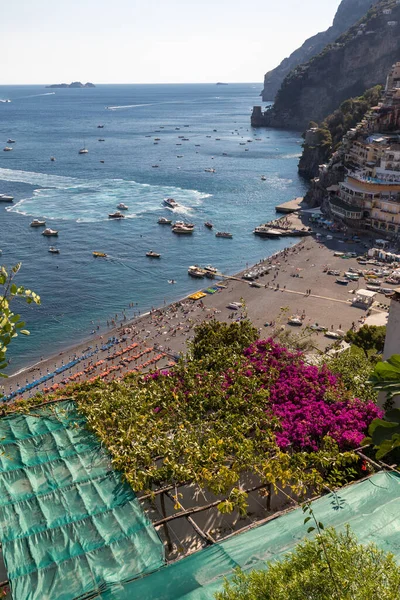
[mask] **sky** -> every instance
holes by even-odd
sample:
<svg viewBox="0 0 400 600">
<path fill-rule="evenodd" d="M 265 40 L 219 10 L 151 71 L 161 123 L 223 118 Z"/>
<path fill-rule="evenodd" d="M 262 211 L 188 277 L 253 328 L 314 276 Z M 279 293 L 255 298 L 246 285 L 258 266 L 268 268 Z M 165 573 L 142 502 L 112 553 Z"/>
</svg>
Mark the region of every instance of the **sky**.
<svg viewBox="0 0 400 600">
<path fill-rule="evenodd" d="M 0 38 L 2 42 L 2 57 L 0 73 L 0 84 L 46 84 L 76 81 L 100 83 L 168 83 L 261 82 L 265 72 L 276 66 L 308 37 L 330 26 L 340 0 L 58 0 L 0 0 Z"/>
</svg>

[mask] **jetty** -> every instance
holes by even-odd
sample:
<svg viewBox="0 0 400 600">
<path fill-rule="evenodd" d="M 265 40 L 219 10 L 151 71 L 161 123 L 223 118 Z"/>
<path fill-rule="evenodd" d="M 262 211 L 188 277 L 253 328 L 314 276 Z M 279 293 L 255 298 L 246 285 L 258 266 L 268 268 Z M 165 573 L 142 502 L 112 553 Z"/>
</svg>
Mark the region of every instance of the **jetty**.
<svg viewBox="0 0 400 600">
<path fill-rule="evenodd" d="M 286 214 L 294 213 L 299 211 L 302 208 L 301 203 L 303 202 L 304 198 L 302 197 L 298 197 L 294 199 L 276 206 L 275 208 L 276 212 Z"/>
</svg>

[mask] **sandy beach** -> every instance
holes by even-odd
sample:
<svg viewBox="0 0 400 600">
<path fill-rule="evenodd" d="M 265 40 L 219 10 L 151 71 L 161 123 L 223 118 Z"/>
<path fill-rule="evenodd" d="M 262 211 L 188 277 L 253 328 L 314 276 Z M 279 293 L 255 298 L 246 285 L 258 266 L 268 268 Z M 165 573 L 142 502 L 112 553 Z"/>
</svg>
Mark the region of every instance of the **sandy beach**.
<svg viewBox="0 0 400 600">
<path fill-rule="evenodd" d="M 181 353 L 186 352 L 187 342 L 193 337 L 195 325 L 213 318 L 227 322 L 241 318 L 246 314 L 258 329 L 261 338 L 268 337 L 276 327 L 284 327 L 300 334 L 306 327 L 317 323 L 333 331 L 345 331 L 364 322 L 367 311 L 351 305 L 354 290 L 365 287 L 363 278 L 344 286 L 336 284 L 336 277 L 328 274 L 325 268 L 339 270 L 342 274 L 351 267 L 360 268 L 355 258 L 345 259 L 334 255 L 335 251 L 364 253 L 363 245 L 343 242 L 343 234 L 336 234 L 320 243 L 316 237 L 306 237 L 296 244 L 246 270 L 262 269 L 269 271 L 256 280 L 256 285 L 242 278 L 243 272 L 229 278 L 199 280 L 199 291 L 217 283 L 222 286 L 214 294 L 206 294 L 201 300 L 195 301 L 187 298 L 160 308 L 85 341 L 57 355 L 46 359 L 4 380 L 3 393 L 27 397 L 39 391 L 51 390 L 71 381 L 80 382 L 99 376 L 107 381 L 131 371 L 138 371 L 166 367 Z M 378 294 L 371 312 L 384 323 L 390 301 L 383 294 Z M 324 336 L 324 332 L 312 332 L 312 342 L 315 349 L 323 351 L 335 341 Z M 297 327 L 286 324 L 291 315 L 301 316 L 302 326 Z M 44 377 L 48 379 L 20 395 L 18 391 Z M 244 308 L 237 310 L 228 309 L 229 302 L 244 302 Z M 297 216 L 290 215 L 292 226 L 304 225 Z"/>
</svg>

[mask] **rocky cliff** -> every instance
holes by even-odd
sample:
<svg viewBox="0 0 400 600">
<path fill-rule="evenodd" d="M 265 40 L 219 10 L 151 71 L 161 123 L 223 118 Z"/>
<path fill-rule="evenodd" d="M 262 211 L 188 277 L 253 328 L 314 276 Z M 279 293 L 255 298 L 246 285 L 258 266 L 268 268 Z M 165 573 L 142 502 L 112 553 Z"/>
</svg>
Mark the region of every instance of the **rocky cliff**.
<svg viewBox="0 0 400 600">
<path fill-rule="evenodd" d="M 342 0 L 339 6 L 332 25 L 325 31 L 319 33 L 305 41 L 303 45 L 282 61 L 279 66 L 267 73 L 264 78 L 264 88 L 262 92 L 262 97 L 264 101 L 273 101 L 285 77 L 295 68 L 299 65 L 306 62 L 323 50 L 326 46 L 334 41 L 351 26 L 364 16 L 368 9 L 378 0 Z"/>
<path fill-rule="evenodd" d="M 396 0 L 379 0 L 358 23 L 307 63 L 298 67 L 287 76 L 278 92 L 274 106 L 263 114 L 262 125 L 267 126 L 305 130 L 310 120 L 319 122 L 345 99 L 362 94 L 364 90 L 378 84 L 383 84 L 386 74 L 392 65 L 400 56 L 400 3 Z"/>
<path fill-rule="evenodd" d="M 92 83 L 88 82 L 84 84 L 80 82 L 73 82 L 69 84 L 64 83 L 58 84 L 54 84 L 46 86 L 44 87 L 49 88 L 55 88 L 59 89 L 72 88 L 92 88 L 97 87 Z"/>
</svg>

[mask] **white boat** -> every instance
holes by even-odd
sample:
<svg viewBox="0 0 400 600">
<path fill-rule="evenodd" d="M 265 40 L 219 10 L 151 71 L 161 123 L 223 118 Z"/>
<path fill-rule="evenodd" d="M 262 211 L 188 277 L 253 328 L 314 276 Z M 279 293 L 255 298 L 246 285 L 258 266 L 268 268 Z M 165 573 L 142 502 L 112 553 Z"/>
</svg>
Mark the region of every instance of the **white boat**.
<svg viewBox="0 0 400 600">
<path fill-rule="evenodd" d="M 278 238 L 282 236 L 283 234 L 281 231 L 263 226 L 259 226 L 254 229 L 253 233 L 262 237 L 274 238 Z"/>
<path fill-rule="evenodd" d="M 194 229 L 194 224 L 192 223 L 181 221 L 177 221 L 174 223 L 174 227 L 185 227 L 189 229 Z"/>
<path fill-rule="evenodd" d="M 118 209 L 123 210 L 129 210 L 129 207 L 125 204 L 121 202 L 117 206 Z"/>
<path fill-rule="evenodd" d="M 33 219 L 34 220 L 30 223 L 30 227 L 39 227 L 47 225 L 45 220 Z"/>
<path fill-rule="evenodd" d="M 207 168 L 203 170 L 206 172 L 213 173 L 214 173 L 217 171 L 213 168 Z"/>
<path fill-rule="evenodd" d="M 191 265 L 188 269 L 188 273 L 191 277 L 196 278 L 204 278 L 205 274 L 206 274 L 204 269 L 202 269 L 196 265 L 192 266 Z"/>
<path fill-rule="evenodd" d="M 226 232 L 217 232 L 216 235 L 216 237 L 225 238 L 231 239 L 233 237 L 232 233 Z"/>
<path fill-rule="evenodd" d="M 159 223 L 157 224 L 167 225 L 171 225 L 172 221 L 171 219 L 168 219 L 164 217 L 160 217 L 157 222 Z"/>
<path fill-rule="evenodd" d="M 302 321 L 299 317 L 295 316 L 294 317 L 290 317 L 288 320 L 288 324 L 299 326 L 302 326 Z"/>
<path fill-rule="evenodd" d="M 344 336 L 343 335 L 333 331 L 326 331 L 324 335 L 329 338 L 336 339 L 340 339 Z"/>
<path fill-rule="evenodd" d="M 162 255 L 153 251 L 148 251 L 146 254 L 147 257 L 154 258 L 160 258 L 161 256 Z"/>
<path fill-rule="evenodd" d="M 58 231 L 50 228 L 46 228 L 41 234 L 47 237 L 54 236 L 58 236 Z"/>
<path fill-rule="evenodd" d="M 208 265 L 204 267 L 204 271 L 206 272 L 206 276 L 212 278 L 217 274 L 218 274 L 218 270 L 216 267 L 209 265 Z"/>
<path fill-rule="evenodd" d="M 110 213 L 108 216 L 108 218 L 113 219 L 124 219 L 125 217 L 121 212 L 117 211 L 113 213 Z"/>
<path fill-rule="evenodd" d="M 59 254 L 60 252 L 60 250 L 59 249 L 52 246 L 50 247 L 49 247 L 48 251 L 51 253 L 55 254 Z"/>
<path fill-rule="evenodd" d="M 174 209 L 175 208 L 179 206 L 177 202 L 172 198 L 165 198 L 163 202 L 164 202 L 164 204 L 170 208 Z"/>
<path fill-rule="evenodd" d="M 11 147 L 7 146 L 3 148 L 3 151 L 8 152 L 12 151 L 14 149 Z"/>
<path fill-rule="evenodd" d="M 84 147 L 80 149 L 78 153 L 81 154 L 86 154 L 88 153 L 88 149 L 84 146 Z"/>
<path fill-rule="evenodd" d="M 268 180 L 267 179 L 266 176 L 262 175 L 264 176 L 261 176 L 261 180 L 264 181 Z"/>
<path fill-rule="evenodd" d="M 14 198 L 14 197 L 4 194 L 0 194 L 0 202 L 13 202 Z"/>
<path fill-rule="evenodd" d="M 180 225 L 174 225 L 172 228 L 172 232 L 176 234 L 183 235 L 188 235 L 193 234 L 193 228 L 187 227 Z"/>
<path fill-rule="evenodd" d="M 243 306 L 244 305 L 240 302 L 232 302 L 227 305 L 227 308 L 234 310 L 238 310 L 242 308 Z"/>
</svg>

